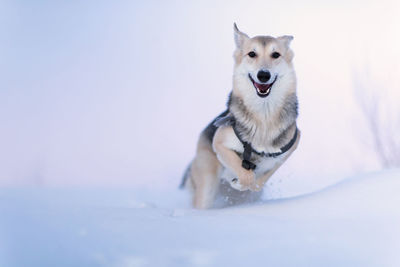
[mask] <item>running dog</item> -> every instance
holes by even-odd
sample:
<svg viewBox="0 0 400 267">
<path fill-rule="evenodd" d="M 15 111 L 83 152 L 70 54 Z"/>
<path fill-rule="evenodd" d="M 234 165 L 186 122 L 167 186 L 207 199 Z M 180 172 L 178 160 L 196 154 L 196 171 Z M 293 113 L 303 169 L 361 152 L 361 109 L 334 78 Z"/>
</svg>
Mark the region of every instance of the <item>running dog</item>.
<svg viewBox="0 0 400 267">
<path fill-rule="evenodd" d="M 236 46 L 234 57 L 233 89 L 229 96 L 227 110 L 214 119 L 202 132 L 198 141 L 196 155 L 187 169 L 182 182 L 182 187 L 191 187 L 193 195 L 193 206 L 198 209 L 207 209 L 213 207 L 215 199 L 221 184 L 226 183 L 236 191 L 261 191 L 265 183 L 292 153 L 297 148 L 300 138 L 300 132 L 297 127 L 296 120 L 298 116 L 298 103 L 296 91 L 296 76 L 292 62 L 294 54 L 290 47 L 293 36 L 281 36 L 276 38 L 269 36 L 256 36 L 251 38 L 243 32 L 234 24 L 234 38 Z"/>
</svg>

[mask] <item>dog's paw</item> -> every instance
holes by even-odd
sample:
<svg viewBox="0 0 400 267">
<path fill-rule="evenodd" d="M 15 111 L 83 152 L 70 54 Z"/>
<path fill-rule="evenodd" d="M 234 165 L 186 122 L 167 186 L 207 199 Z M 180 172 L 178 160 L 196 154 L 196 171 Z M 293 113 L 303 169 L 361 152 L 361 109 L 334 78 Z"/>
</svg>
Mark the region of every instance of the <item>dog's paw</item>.
<svg viewBox="0 0 400 267">
<path fill-rule="evenodd" d="M 238 178 L 240 184 L 249 188 L 255 185 L 255 176 L 254 172 L 250 170 L 248 172 L 247 170 L 241 174 Z"/>
<path fill-rule="evenodd" d="M 257 182 L 256 183 L 252 185 L 249 189 L 254 192 L 260 192 L 263 188 L 263 184 L 261 184 Z"/>
<path fill-rule="evenodd" d="M 230 183 L 231 187 L 237 190 L 242 191 L 248 190 L 248 187 L 246 187 L 241 184 L 240 183 L 238 178 L 233 178 L 235 179 L 232 179 Z"/>
<path fill-rule="evenodd" d="M 236 178 L 232 179 L 230 183 L 233 188 L 239 190 L 239 191 L 243 191 L 251 189 L 256 186 L 255 181 L 255 176 L 253 171 L 246 171 L 239 176 L 239 178 Z"/>
</svg>

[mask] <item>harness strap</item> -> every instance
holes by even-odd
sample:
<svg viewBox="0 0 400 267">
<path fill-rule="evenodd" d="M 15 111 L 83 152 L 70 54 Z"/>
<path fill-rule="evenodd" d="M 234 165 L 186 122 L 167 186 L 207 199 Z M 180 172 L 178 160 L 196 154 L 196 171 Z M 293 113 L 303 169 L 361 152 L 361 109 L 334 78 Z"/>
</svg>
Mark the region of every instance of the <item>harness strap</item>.
<svg viewBox="0 0 400 267">
<path fill-rule="evenodd" d="M 289 150 L 295 143 L 297 138 L 298 133 L 298 129 L 296 126 L 295 132 L 293 137 L 289 142 L 289 143 L 282 147 L 280 152 L 271 153 L 267 153 L 263 151 L 261 152 L 256 151 L 252 146 L 251 143 L 245 141 L 241 138 L 239 133 L 236 128 L 236 121 L 234 120 L 232 124 L 232 128 L 233 128 L 235 134 L 242 144 L 243 144 L 244 150 L 243 154 L 242 167 L 248 170 L 253 170 L 256 168 L 256 164 L 255 164 L 250 161 L 251 157 L 251 153 L 253 152 L 258 155 L 264 157 L 272 157 L 274 158 L 283 154 Z"/>
</svg>

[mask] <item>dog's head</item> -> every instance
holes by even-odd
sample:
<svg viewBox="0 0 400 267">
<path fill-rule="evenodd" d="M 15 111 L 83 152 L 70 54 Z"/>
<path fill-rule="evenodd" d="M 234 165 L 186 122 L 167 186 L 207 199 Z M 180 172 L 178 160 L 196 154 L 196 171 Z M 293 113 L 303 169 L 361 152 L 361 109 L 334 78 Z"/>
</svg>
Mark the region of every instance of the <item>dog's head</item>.
<svg viewBox="0 0 400 267">
<path fill-rule="evenodd" d="M 256 96 L 262 99 L 274 94 L 285 94 L 285 84 L 295 82 L 295 76 L 293 68 L 292 61 L 294 55 L 289 46 L 293 38 L 292 36 L 281 36 L 276 38 L 269 36 L 256 36 L 251 38 L 246 34 L 240 31 L 234 23 L 234 36 L 236 47 L 234 54 L 235 65 L 234 70 L 234 90 L 240 90 L 242 95 Z"/>
</svg>

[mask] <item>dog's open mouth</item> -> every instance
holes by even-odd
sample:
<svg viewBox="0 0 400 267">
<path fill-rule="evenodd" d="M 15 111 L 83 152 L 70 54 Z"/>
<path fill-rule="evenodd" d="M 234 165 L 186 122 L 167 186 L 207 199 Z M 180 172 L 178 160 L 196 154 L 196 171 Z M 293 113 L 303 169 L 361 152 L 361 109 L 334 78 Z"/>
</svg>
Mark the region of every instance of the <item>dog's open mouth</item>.
<svg viewBox="0 0 400 267">
<path fill-rule="evenodd" d="M 258 96 L 262 97 L 266 97 L 270 94 L 271 90 L 271 89 L 277 78 L 277 76 L 275 76 L 275 78 L 271 83 L 267 84 L 262 84 L 255 82 L 249 72 L 249 75 L 248 73 L 249 78 L 253 84 L 257 92 Z"/>
</svg>

